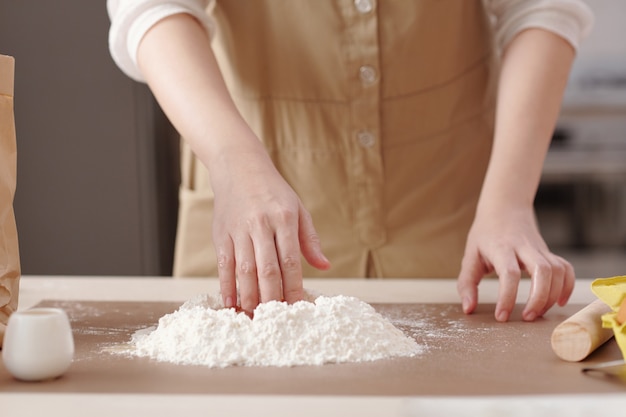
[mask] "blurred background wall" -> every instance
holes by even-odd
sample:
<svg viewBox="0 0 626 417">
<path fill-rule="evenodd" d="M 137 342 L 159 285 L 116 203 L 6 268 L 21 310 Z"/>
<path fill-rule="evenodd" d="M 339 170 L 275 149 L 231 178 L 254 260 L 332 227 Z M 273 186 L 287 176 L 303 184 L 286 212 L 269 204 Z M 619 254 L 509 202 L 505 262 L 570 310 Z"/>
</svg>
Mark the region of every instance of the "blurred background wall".
<svg viewBox="0 0 626 417">
<path fill-rule="evenodd" d="M 176 223 L 178 175 L 178 136 L 164 118 L 146 87 L 127 78 L 115 67 L 108 53 L 107 40 L 109 22 L 104 1 L 64 0 L 53 1 L 0 0 L 0 53 L 16 56 L 16 120 L 18 139 L 18 188 L 15 204 L 24 274 L 77 275 L 170 275 Z M 548 157 L 536 203 L 539 223 L 551 248 L 573 262 L 579 276 L 592 277 L 626 274 L 626 41 L 626 0 L 587 0 L 596 15 L 596 28 L 580 49 L 564 102 L 563 110 Z"/>
<path fill-rule="evenodd" d="M 159 110 L 146 87 L 132 81 L 120 72 L 110 58 L 107 42 L 109 22 L 104 1 L 60 0 L 51 1 L 3 0 L 0 4 L 0 52 L 16 58 L 15 111 L 18 146 L 18 184 L 15 202 L 16 219 L 18 224 L 22 267 L 25 274 L 76 275 L 169 275 L 171 271 L 177 200 L 178 144 L 175 134 Z"/>
<path fill-rule="evenodd" d="M 626 2 L 619 0 L 588 0 L 587 4 L 595 11 L 596 19 L 593 31 L 580 48 L 570 79 L 558 124 L 545 165 L 541 184 L 535 204 L 540 225 L 545 238 L 552 249 L 573 262 L 579 276 L 598 277 L 626 274 L 626 42 L 626 27 L 623 20 L 626 15 Z"/>
</svg>

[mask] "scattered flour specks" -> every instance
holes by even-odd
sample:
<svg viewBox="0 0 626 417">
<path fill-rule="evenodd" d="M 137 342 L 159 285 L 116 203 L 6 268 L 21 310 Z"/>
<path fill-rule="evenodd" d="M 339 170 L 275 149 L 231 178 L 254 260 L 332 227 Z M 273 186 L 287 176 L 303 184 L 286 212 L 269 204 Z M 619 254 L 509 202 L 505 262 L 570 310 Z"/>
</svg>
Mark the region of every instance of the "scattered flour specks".
<svg viewBox="0 0 626 417">
<path fill-rule="evenodd" d="M 326 363 L 361 362 L 396 357 L 409 357 L 418 355 L 423 352 L 423 347 L 412 338 L 407 336 L 368 304 L 354 297 L 342 296 L 319 296 L 312 301 L 301 301 L 291 305 L 275 301 L 261 304 L 257 308 L 252 319 L 245 314 L 222 308 L 221 301 L 216 297 L 202 295 L 186 302 L 176 312 L 161 317 L 157 327 L 135 333 L 130 344 L 129 354 L 150 357 L 159 361 L 212 367 L 243 366 L 278 366 L 321 365 Z"/>
<path fill-rule="evenodd" d="M 464 339 L 463 349 L 467 351 L 483 351 L 485 346 L 481 341 L 483 336 L 497 337 L 489 326 L 476 326 L 476 324 L 470 326 L 463 320 L 455 317 L 458 313 L 458 305 L 449 305 L 445 306 L 424 304 L 418 308 L 399 310 L 391 310 L 383 313 L 384 317 L 406 334 L 416 339 L 426 352 L 435 349 L 444 349 L 448 350 L 454 347 L 456 343 L 447 343 L 460 339 Z"/>
</svg>

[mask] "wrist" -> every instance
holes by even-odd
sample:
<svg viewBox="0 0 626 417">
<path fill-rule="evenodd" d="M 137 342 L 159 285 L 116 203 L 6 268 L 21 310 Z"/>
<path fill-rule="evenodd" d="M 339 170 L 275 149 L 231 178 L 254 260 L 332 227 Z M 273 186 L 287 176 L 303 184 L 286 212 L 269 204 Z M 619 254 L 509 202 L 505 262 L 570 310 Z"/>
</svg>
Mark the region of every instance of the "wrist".
<svg viewBox="0 0 626 417">
<path fill-rule="evenodd" d="M 501 191 L 492 189 L 485 188 L 481 194 L 477 206 L 477 211 L 476 215 L 481 217 L 500 216 L 504 213 L 514 215 L 534 215 L 534 193 L 526 193 L 520 192 L 512 187 L 510 187 L 506 190 Z"/>
</svg>

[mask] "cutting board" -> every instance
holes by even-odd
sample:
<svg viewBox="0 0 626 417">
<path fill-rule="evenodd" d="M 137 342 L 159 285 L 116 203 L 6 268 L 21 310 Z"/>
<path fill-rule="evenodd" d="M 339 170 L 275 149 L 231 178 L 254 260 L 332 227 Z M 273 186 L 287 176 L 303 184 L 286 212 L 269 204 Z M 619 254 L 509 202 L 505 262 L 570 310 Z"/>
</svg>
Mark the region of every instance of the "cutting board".
<svg viewBox="0 0 626 417">
<path fill-rule="evenodd" d="M 544 318 L 532 323 L 521 322 L 521 306 L 516 307 L 510 323 L 498 323 L 493 318 L 494 305 L 481 305 L 475 314 L 466 317 L 457 304 L 371 304 L 381 313 L 425 348 L 423 354 L 413 358 L 399 358 L 371 362 L 283 368 L 273 367 L 232 367 L 221 369 L 163 363 L 146 358 L 130 357 L 116 353 L 120 346 L 128 342 L 135 331 L 155 325 L 160 317 L 177 309 L 179 304 L 160 302 L 106 302 L 47 300 L 38 305 L 63 308 L 70 316 L 76 347 L 75 359 L 67 374 L 55 380 L 35 383 L 20 382 L 12 378 L 0 363 L 0 391 L 19 392 L 235 394 L 306 395 L 373 395 L 396 396 L 433 395 L 482 395 L 623 392 L 626 386 L 609 379 L 594 377 L 582 373 L 580 369 L 590 364 L 622 358 L 613 338 L 582 363 L 569 363 L 558 359 L 551 350 L 550 335 L 556 325 L 583 307 L 577 304 L 551 310 Z"/>
</svg>

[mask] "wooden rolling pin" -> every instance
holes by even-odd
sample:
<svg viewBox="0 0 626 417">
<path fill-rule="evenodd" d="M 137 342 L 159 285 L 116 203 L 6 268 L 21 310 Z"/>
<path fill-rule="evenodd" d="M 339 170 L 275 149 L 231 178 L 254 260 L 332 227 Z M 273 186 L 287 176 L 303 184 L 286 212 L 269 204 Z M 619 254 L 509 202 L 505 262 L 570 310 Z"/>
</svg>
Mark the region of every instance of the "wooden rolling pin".
<svg viewBox="0 0 626 417">
<path fill-rule="evenodd" d="M 612 337 L 614 333 L 612 329 L 608 329 L 602 328 L 601 316 L 611 311 L 610 307 L 600 300 L 596 300 L 585 307 L 558 325 L 554 330 L 551 337 L 551 341 L 552 349 L 558 357 L 566 361 L 576 362 L 584 359 L 596 349 Z"/>
</svg>

